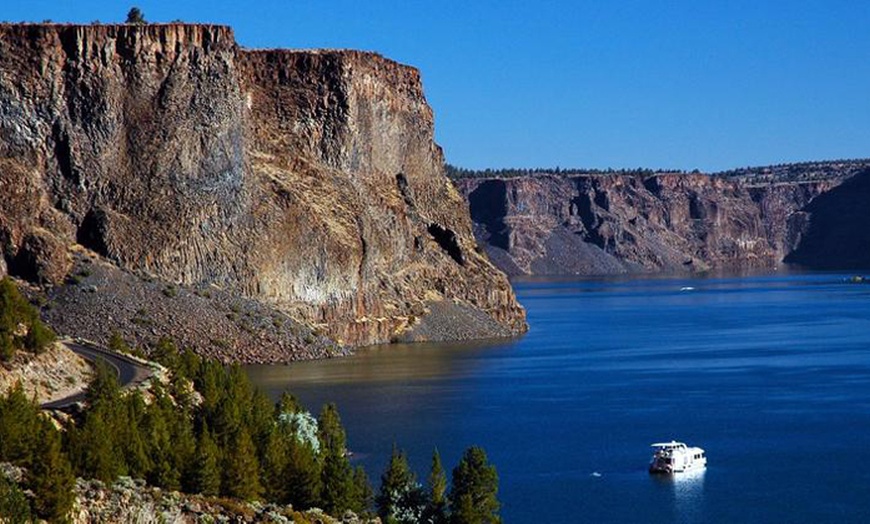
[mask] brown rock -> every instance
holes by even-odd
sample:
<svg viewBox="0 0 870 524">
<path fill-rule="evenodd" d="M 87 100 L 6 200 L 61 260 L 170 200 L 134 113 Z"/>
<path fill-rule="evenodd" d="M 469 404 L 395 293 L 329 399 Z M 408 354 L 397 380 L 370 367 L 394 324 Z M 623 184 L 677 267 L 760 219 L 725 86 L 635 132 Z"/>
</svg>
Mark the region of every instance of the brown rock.
<svg viewBox="0 0 870 524">
<path fill-rule="evenodd" d="M 13 268 L 17 274 L 33 282 L 44 284 L 57 284 L 62 283 L 72 265 L 72 260 L 68 253 L 66 244 L 51 233 L 44 230 L 36 230 L 28 233 L 24 238 L 13 263 Z"/>
<path fill-rule="evenodd" d="M 649 175 L 541 175 L 510 178 L 475 178 L 455 181 L 468 199 L 477 237 L 497 265 L 510 274 L 604 274 L 659 271 L 695 271 L 713 268 L 774 266 L 796 247 L 799 237 L 801 209 L 815 197 L 840 183 L 838 179 L 751 186 L 741 181 L 706 175 L 677 173 Z"/>
<path fill-rule="evenodd" d="M 0 25 L 0 176 L 0 231 L 7 231 L 3 252 L 20 252 L 28 234 L 40 227 L 66 246 L 77 241 L 124 269 L 144 272 L 164 281 L 196 286 L 213 285 L 272 305 L 348 344 L 359 345 L 389 341 L 408 329 L 407 316 L 434 300 L 449 300 L 489 316 L 506 336 L 525 330 L 524 315 L 505 277 L 478 253 L 463 198 L 443 175 L 441 150 L 433 141 L 433 115 L 423 95 L 418 71 L 373 54 L 350 51 L 244 51 L 237 47 L 231 29 L 222 26 L 173 24 L 165 25 Z M 55 262 L 45 274 L 54 276 L 61 268 Z"/>
</svg>

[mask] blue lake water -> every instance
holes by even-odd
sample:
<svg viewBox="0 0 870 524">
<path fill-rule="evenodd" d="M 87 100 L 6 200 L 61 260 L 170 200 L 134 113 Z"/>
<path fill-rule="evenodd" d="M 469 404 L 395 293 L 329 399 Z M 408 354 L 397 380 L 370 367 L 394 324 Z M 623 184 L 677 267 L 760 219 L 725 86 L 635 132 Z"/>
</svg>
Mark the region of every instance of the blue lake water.
<svg viewBox="0 0 870 524">
<path fill-rule="evenodd" d="M 870 285 L 847 284 L 840 274 L 779 274 L 739 277 L 515 282 L 516 293 L 528 312 L 530 332 L 519 340 L 484 343 L 393 346 L 363 351 L 352 358 L 284 366 L 255 366 L 248 369 L 256 384 L 277 396 L 284 388 L 293 391 L 315 413 L 326 400 L 338 402 L 351 446 L 376 487 L 394 441 L 406 450 L 419 477 L 425 480 L 433 447 L 438 447 L 447 468 L 452 468 L 467 445 L 482 445 L 498 469 L 504 522 L 870 522 Z M 646 472 L 652 442 L 673 439 L 704 447 L 710 464 L 702 477 L 675 480 L 652 477 Z"/>
</svg>

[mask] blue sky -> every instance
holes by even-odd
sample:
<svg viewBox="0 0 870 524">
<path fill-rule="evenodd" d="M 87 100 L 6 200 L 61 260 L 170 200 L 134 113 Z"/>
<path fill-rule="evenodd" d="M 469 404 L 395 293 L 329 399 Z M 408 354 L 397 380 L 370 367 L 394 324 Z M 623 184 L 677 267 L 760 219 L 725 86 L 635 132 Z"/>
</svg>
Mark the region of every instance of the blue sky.
<svg viewBox="0 0 870 524">
<path fill-rule="evenodd" d="M 0 3 L 0 19 L 11 21 L 122 21 L 131 5 L 138 5 L 149 21 L 186 20 L 233 25 L 238 42 L 245 47 L 355 48 L 375 51 L 421 69 L 427 97 L 436 112 L 436 136 L 449 162 L 466 167 L 637 167 L 717 170 L 740 166 L 823 159 L 870 157 L 870 3 L 865 0 L 591 1 L 392 1 L 339 0 L 326 2 L 286 0 L 244 1 L 215 0 L 122 2 L 89 0 L 25 0 Z"/>
</svg>

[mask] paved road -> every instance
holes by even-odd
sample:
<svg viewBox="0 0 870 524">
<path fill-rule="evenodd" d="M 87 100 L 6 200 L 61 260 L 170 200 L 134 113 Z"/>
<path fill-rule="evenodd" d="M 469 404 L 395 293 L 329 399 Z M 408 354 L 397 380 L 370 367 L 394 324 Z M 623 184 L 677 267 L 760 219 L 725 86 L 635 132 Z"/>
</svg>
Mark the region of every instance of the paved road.
<svg viewBox="0 0 870 524">
<path fill-rule="evenodd" d="M 152 375 L 152 371 L 141 363 L 127 356 L 104 349 L 92 344 L 81 342 L 65 342 L 67 347 L 92 363 L 99 359 L 104 361 L 117 372 L 122 387 L 131 387 L 140 383 Z M 42 409 L 57 409 L 61 410 L 85 399 L 85 391 L 76 394 L 60 399 L 42 404 Z"/>
</svg>

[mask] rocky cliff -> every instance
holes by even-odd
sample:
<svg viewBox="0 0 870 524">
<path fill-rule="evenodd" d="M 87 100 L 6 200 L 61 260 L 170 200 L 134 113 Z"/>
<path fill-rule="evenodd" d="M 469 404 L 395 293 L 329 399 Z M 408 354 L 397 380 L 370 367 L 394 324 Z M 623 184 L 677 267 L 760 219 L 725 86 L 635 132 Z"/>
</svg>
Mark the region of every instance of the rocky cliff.
<svg viewBox="0 0 870 524">
<path fill-rule="evenodd" d="M 697 271 L 719 268 L 774 266 L 798 248 L 811 221 L 808 205 L 815 197 L 837 186 L 859 166 L 847 170 L 823 179 L 782 183 L 767 180 L 754 184 L 750 180 L 700 174 L 583 174 L 522 176 L 510 178 L 469 178 L 456 180 L 458 187 L 468 198 L 477 236 L 495 263 L 510 274 L 605 274 L 660 271 Z"/>
<path fill-rule="evenodd" d="M 866 270 L 870 269 L 870 190 L 870 171 L 864 171 L 845 181 L 840 185 L 820 195 L 802 209 L 800 214 L 791 219 L 796 231 L 795 248 L 785 258 L 786 263 L 821 269 L 847 269 Z"/>
<path fill-rule="evenodd" d="M 172 24 L 168 25 L 0 25 L 0 249 L 9 272 L 43 284 L 60 284 L 71 269 L 70 246 L 81 245 L 123 270 L 183 286 L 211 285 L 268 304 L 346 344 L 361 345 L 400 339 L 502 336 L 522 332 L 526 322 L 505 277 L 478 253 L 463 199 L 443 173 L 441 152 L 433 140 L 433 115 L 425 100 L 418 71 L 370 53 L 347 51 L 249 51 L 239 48 L 229 27 Z M 444 309 L 472 319 L 459 331 L 430 330 Z M 109 315 L 123 297 L 114 296 L 97 315 Z"/>
</svg>

